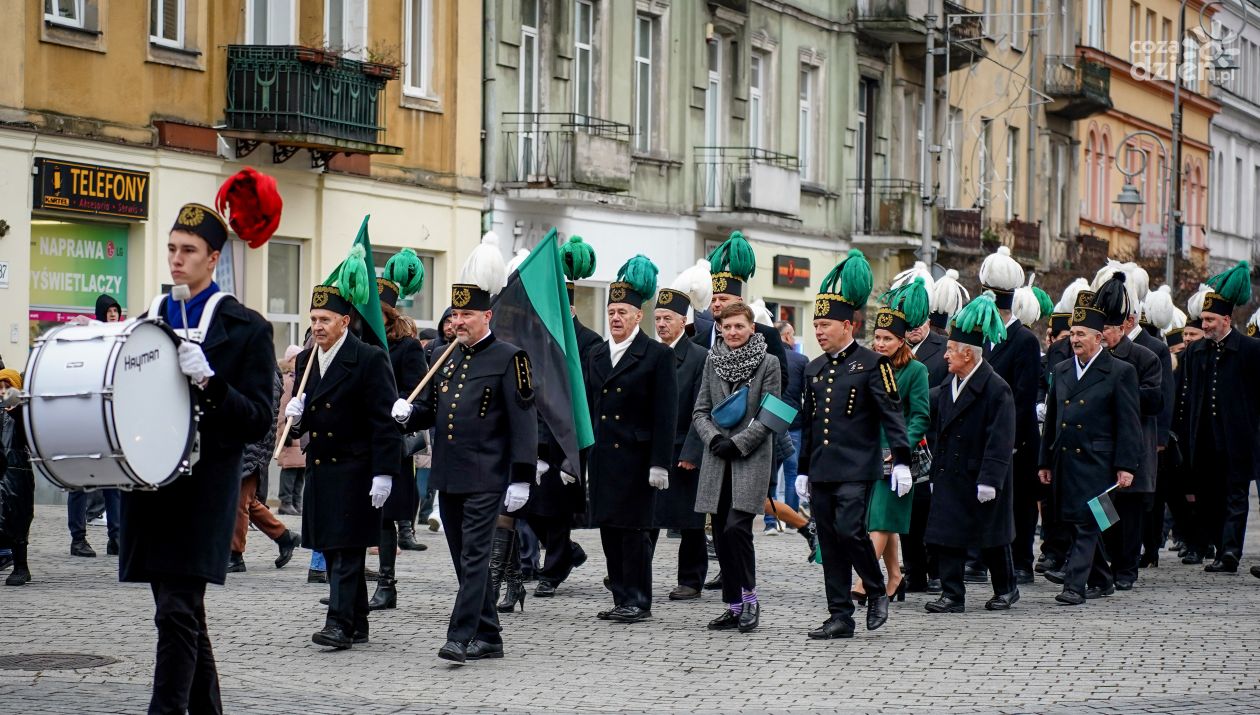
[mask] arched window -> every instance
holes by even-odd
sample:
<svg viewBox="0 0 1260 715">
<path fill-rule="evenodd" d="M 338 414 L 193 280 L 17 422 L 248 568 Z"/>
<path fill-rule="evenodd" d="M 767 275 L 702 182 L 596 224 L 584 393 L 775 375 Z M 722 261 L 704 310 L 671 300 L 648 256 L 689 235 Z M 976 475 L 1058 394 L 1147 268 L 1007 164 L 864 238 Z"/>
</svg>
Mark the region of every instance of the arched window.
<svg viewBox="0 0 1260 715">
<path fill-rule="evenodd" d="M 1110 203 L 1112 198 L 1110 169 L 1112 162 L 1110 139 L 1109 135 L 1104 131 L 1101 140 L 1097 165 L 1098 175 L 1096 182 L 1099 205 L 1099 209 L 1096 215 L 1096 219 L 1105 223 L 1110 223 Z"/>
<path fill-rule="evenodd" d="M 1085 151 L 1084 172 L 1084 185 L 1085 199 L 1083 203 L 1083 214 L 1085 218 L 1095 218 L 1096 195 L 1097 191 L 1095 169 L 1096 142 L 1095 133 L 1091 130 L 1088 135 Z"/>
</svg>

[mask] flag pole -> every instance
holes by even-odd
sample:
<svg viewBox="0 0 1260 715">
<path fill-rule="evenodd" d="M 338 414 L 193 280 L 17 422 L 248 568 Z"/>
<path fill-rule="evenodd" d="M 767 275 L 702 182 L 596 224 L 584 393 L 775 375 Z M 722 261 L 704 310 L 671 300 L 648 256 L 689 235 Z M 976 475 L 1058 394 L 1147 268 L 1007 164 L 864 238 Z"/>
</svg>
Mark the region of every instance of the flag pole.
<svg viewBox="0 0 1260 715">
<path fill-rule="evenodd" d="M 293 425 L 293 417 L 287 415 L 283 429 L 277 438 L 272 460 L 273 461 L 278 459 L 288 440 L 287 436 Z M 306 386 L 311 370 L 313 364 L 316 360 L 316 356 L 313 349 L 305 368 L 296 394 L 304 395 Z"/>
<path fill-rule="evenodd" d="M 442 354 L 433 364 L 420 382 L 409 395 L 407 399 L 407 403 L 412 403 L 419 395 L 424 388 L 431 380 L 441 366 L 446 360 L 457 345 L 459 341 L 452 341 Z"/>
</svg>

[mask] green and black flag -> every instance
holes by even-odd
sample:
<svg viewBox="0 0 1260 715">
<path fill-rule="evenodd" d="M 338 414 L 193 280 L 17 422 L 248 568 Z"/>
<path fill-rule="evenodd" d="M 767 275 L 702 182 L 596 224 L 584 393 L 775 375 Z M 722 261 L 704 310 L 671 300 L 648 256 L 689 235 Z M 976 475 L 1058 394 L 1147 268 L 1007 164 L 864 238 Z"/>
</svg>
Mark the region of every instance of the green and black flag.
<svg viewBox="0 0 1260 715">
<path fill-rule="evenodd" d="M 1113 485 L 1095 498 L 1088 500 L 1087 504 L 1101 531 L 1105 531 L 1120 520 L 1118 513 L 1113 504 L 1110 494 L 1118 485 Z"/>
<path fill-rule="evenodd" d="M 375 272 L 372 266 L 372 258 L 373 254 L 368 231 L 369 215 L 364 217 L 357 235 L 352 245 L 351 256 L 336 268 L 325 281 L 324 285 L 336 285 L 342 289 L 343 295 L 366 296 L 362 301 L 352 299 L 352 303 L 359 315 L 355 317 L 361 319 L 363 327 L 358 337 L 368 343 L 376 345 L 388 352 L 388 342 L 378 293 L 375 282 Z M 360 283 L 367 288 L 359 291 L 360 286 L 342 285 L 349 282 Z M 362 247 L 364 253 L 361 257 L 355 256 L 359 252 L 352 250 L 356 246 Z"/>
<path fill-rule="evenodd" d="M 570 474 L 580 475 L 579 451 L 594 443 L 574 325 L 570 307 L 554 228 L 519 265 L 493 303 L 492 330 L 498 337 L 523 349 L 528 353 L 532 367 L 535 399 L 539 415 L 563 451 L 566 463 L 559 468 Z"/>
</svg>

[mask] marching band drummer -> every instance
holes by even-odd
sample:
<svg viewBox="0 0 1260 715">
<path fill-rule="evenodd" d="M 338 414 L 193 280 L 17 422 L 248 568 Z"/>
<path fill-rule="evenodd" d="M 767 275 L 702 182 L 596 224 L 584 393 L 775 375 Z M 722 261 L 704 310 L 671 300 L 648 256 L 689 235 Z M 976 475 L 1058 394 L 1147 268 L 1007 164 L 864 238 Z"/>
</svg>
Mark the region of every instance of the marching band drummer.
<svg viewBox="0 0 1260 715">
<path fill-rule="evenodd" d="M 215 300 L 208 321 L 202 321 L 212 297 L 220 291 L 213 278 L 228 233 L 228 225 L 217 211 L 199 204 L 186 204 L 179 212 L 168 237 L 168 264 L 174 285 L 188 286 L 192 296 L 183 308 L 167 297 L 155 301 L 153 311 L 175 329 L 185 328 L 184 312 L 190 325 L 207 325 L 201 343 L 182 341 L 178 349 L 179 368 L 193 382 L 200 419 L 198 426 L 200 456 L 189 473 L 156 491 L 132 491 L 122 494 L 119 573 L 120 581 L 149 583 L 153 594 L 158 637 L 150 713 L 223 712 L 204 606 L 206 583 L 224 584 L 230 543 L 236 519 L 244 447 L 272 430 L 273 345 L 271 323 L 227 294 Z M 221 187 L 219 207 L 230 207 L 231 225 L 241 237 L 257 248 L 271 236 L 279 222 L 280 202 L 272 179 L 246 168 Z M 251 204 L 261 208 L 258 214 L 236 209 Z"/>
</svg>

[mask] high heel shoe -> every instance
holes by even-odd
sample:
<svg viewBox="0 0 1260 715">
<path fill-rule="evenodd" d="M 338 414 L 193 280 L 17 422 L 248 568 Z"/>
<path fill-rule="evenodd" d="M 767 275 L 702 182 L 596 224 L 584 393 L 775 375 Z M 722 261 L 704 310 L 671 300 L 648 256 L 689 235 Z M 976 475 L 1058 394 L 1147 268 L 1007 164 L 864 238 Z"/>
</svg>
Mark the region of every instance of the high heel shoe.
<svg viewBox="0 0 1260 715">
<path fill-rule="evenodd" d="M 907 584 L 904 578 L 902 578 L 892 593 L 888 594 L 890 601 L 899 602 L 904 602 L 906 598 Z"/>
<path fill-rule="evenodd" d="M 865 593 L 853 590 L 851 592 L 851 598 L 859 605 L 864 607 L 867 603 L 867 596 Z"/>
</svg>

